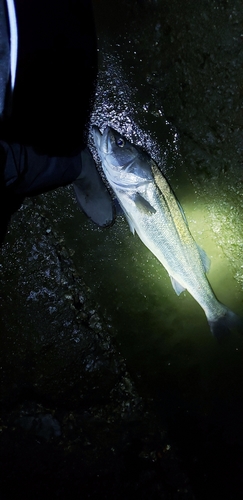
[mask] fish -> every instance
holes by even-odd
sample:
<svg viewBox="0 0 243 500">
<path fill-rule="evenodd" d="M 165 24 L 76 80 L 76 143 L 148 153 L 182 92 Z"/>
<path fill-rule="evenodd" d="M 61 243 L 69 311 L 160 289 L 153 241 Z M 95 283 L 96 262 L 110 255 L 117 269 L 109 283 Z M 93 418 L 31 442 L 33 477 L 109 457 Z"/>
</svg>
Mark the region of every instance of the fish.
<svg viewBox="0 0 243 500">
<path fill-rule="evenodd" d="M 170 185 L 158 166 L 148 153 L 139 146 L 131 143 L 126 137 L 107 125 L 102 134 L 97 126 L 93 125 L 92 129 L 94 141 L 101 163 L 103 171 L 108 182 L 121 206 L 133 234 L 137 233 L 141 240 L 160 262 L 168 272 L 173 288 L 178 296 L 186 289 L 198 303 L 205 313 L 211 332 L 216 338 L 220 339 L 231 331 L 242 325 L 242 320 L 232 311 L 217 299 L 206 276 L 210 266 L 210 261 L 203 249 L 197 245 L 192 235 L 184 212 Z"/>
</svg>

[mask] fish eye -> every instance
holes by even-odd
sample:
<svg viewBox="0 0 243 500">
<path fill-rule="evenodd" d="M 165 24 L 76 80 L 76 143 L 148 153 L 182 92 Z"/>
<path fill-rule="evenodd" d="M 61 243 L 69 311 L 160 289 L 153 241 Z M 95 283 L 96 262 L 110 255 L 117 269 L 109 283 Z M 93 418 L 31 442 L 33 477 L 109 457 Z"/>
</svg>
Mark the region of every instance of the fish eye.
<svg viewBox="0 0 243 500">
<path fill-rule="evenodd" d="M 119 137 L 116 141 L 116 142 L 119 147 L 123 147 L 125 144 L 125 140 L 121 137 Z"/>
</svg>

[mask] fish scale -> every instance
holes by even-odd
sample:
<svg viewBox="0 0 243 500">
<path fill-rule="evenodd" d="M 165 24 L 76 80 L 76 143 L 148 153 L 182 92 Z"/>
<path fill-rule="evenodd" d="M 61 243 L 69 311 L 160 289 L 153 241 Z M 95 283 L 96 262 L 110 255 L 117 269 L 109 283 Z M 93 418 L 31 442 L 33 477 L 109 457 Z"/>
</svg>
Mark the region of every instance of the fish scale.
<svg viewBox="0 0 243 500">
<path fill-rule="evenodd" d="M 224 305 L 218 301 L 209 283 L 205 273 L 208 267 L 208 259 L 204 251 L 198 247 L 191 234 L 185 215 L 170 186 L 158 167 L 148 154 L 139 147 L 131 143 L 124 137 L 110 127 L 105 128 L 103 135 L 95 125 L 93 131 L 94 140 L 99 155 L 104 173 L 120 204 L 123 209 L 132 232 L 136 232 L 142 241 L 147 247 L 158 259 L 168 272 L 175 290 L 178 295 L 185 289 L 192 295 L 205 312 L 211 331 L 218 339 L 233 329 L 242 329 L 242 320 Z"/>
</svg>

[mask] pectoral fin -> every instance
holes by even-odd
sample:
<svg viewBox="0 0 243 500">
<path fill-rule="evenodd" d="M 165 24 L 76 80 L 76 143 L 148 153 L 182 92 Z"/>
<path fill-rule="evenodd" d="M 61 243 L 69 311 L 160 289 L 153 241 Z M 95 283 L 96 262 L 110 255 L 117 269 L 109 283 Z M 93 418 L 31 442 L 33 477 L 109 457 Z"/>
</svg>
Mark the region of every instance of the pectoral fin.
<svg viewBox="0 0 243 500">
<path fill-rule="evenodd" d="M 135 202 L 136 206 L 137 209 L 141 212 L 147 215 L 151 215 L 155 213 L 156 213 L 156 209 L 141 195 L 139 193 L 135 193 L 135 195 L 133 195 L 133 201 Z"/>
<path fill-rule="evenodd" d="M 175 291 L 178 296 L 185 290 L 185 288 L 171 276 L 170 275 L 171 282 L 173 287 Z"/>
<path fill-rule="evenodd" d="M 155 209 L 143 196 L 136 192 L 136 193 L 131 195 L 127 195 L 127 198 L 135 204 L 137 209 L 138 210 L 143 214 L 151 216 L 152 214 L 157 213 Z M 129 214 L 129 213 L 125 208 L 121 202 L 120 203 L 121 207 L 127 219 L 130 229 L 133 234 L 135 233 L 135 226 L 133 220 L 133 219 Z"/>
</svg>

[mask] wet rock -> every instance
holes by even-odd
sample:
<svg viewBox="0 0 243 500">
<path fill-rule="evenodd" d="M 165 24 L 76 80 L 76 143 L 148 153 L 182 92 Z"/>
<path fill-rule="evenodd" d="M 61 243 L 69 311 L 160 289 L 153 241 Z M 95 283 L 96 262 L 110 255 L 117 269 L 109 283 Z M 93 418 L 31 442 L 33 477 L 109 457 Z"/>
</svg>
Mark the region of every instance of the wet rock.
<svg viewBox="0 0 243 500">
<path fill-rule="evenodd" d="M 235 443 L 231 450 L 229 469 L 227 459 L 228 450 L 213 421 L 208 427 L 210 433 L 215 433 L 217 439 L 210 441 L 201 413 L 209 411 L 211 400 L 207 399 L 205 407 L 200 407 L 199 425 L 174 405 L 169 434 L 163 420 L 163 402 L 147 398 L 144 388 L 137 389 L 135 373 L 131 374 L 120 352 L 114 327 L 92 298 L 91 290 L 85 284 L 86 268 L 75 264 L 79 257 L 79 245 L 85 245 L 85 229 L 75 248 L 69 248 L 67 227 L 75 215 L 70 188 L 27 200 L 14 217 L 0 257 L 1 405 L 0 448 L 1 494 L 6 498 L 19 498 L 19 492 L 27 498 L 90 498 L 193 499 L 192 483 L 200 498 L 216 498 L 228 484 L 228 497 L 237 497 L 242 469 L 241 451 Z M 213 0 L 180 2 L 163 0 L 130 2 L 123 0 L 118 2 L 96 2 L 101 62 L 96 111 L 93 120 L 101 127 L 109 123 L 148 150 L 166 173 L 182 170 L 195 186 L 207 191 L 210 180 L 211 200 L 220 189 L 221 205 L 210 205 L 208 222 L 230 256 L 238 279 L 242 284 L 242 273 L 237 263 L 242 257 L 242 220 L 242 84 L 242 5 L 239 0 L 219 2 Z M 192 384 L 190 375 L 182 386 L 183 398 L 186 385 L 198 387 L 203 381 L 201 372 L 195 370 Z M 215 460 L 217 445 L 224 459 Z M 103 264 L 97 249 L 97 267 Z M 175 436 L 181 445 L 179 451 L 174 444 Z M 199 452 L 195 453 L 194 443 L 199 441 Z M 183 416 L 188 425 L 179 424 Z M 230 468 L 229 483 L 225 482 Z M 227 233 L 223 234 L 222 227 L 227 227 Z"/>
<path fill-rule="evenodd" d="M 26 498 L 40 499 L 44 496 L 56 498 L 76 497 L 89 498 L 127 498 L 131 493 L 145 499 L 152 487 L 154 498 L 166 498 L 173 489 L 177 498 L 181 498 L 181 491 L 187 488 L 187 478 L 180 471 L 180 463 L 175 454 L 166 458 L 166 430 L 160 432 L 152 411 L 145 408 L 145 401 L 139 395 L 116 342 L 116 331 L 102 316 L 90 299 L 90 291 L 75 267 L 72 256 L 53 221 L 53 211 L 48 209 L 48 205 L 58 204 L 58 193 L 51 193 L 42 197 L 27 201 L 13 218 L 9 234 L 3 246 L 0 259 L 1 271 L 0 281 L 2 298 L 0 319 L 2 340 L 0 357 L 1 365 L 1 418 L 0 451 L 1 486 L 5 498 L 18 498 L 20 489 Z M 174 486 L 172 478 L 175 472 L 178 478 Z M 171 471 L 168 473 L 167 458 L 169 458 Z M 166 479 L 162 474 L 166 467 Z M 189 492 L 187 498 L 193 498 Z M 67 188 L 66 197 L 70 194 Z"/>
<path fill-rule="evenodd" d="M 34 434 L 38 438 L 44 439 L 45 441 L 49 441 L 53 437 L 57 437 L 61 435 L 61 430 L 59 422 L 50 414 L 44 414 L 40 413 L 37 415 L 23 415 L 18 419 L 16 421 L 16 426 L 19 426 L 28 433 Z"/>
</svg>

